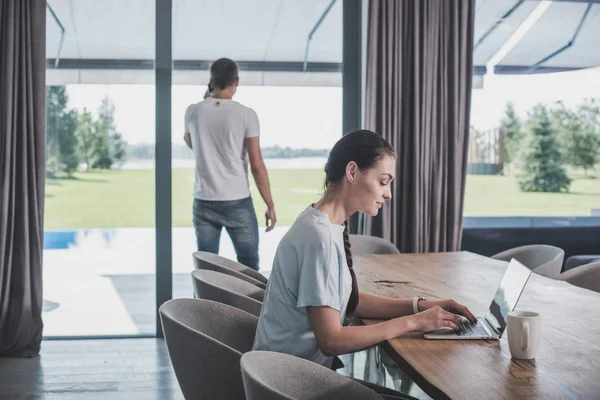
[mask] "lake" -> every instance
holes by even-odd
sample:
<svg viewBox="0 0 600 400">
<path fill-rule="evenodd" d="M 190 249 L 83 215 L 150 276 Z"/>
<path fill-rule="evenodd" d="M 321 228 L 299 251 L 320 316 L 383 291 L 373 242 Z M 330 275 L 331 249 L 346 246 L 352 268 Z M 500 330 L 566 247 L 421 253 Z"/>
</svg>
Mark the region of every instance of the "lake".
<svg viewBox="0 0 600 400">
<path fill-rule="evenodd" d="M 297 158 L 265 158 L 264 160 L 268 169 L 323 169 L 327 159 L 326 157 L 299 157 Z M 135 170 L 144 169 L 155 169 L 155 160 L 136 160 L 134 161 L 126 161 L 121 167 L 121 169 Z M 178 168 L 189 169 L 194 168 L 194 159 L 172 159 L 172 168 Z"/>
</svg>

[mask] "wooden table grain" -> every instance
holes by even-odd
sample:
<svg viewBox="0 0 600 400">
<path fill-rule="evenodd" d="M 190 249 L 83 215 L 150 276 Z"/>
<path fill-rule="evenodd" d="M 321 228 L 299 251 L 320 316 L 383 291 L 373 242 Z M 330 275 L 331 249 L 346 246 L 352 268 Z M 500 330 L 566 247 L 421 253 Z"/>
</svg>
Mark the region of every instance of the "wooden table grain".
<svg viewBox="0 0 600 400">
<path fill-rule="evenodd" d="M 447 341 L 425 340 L 420 333 L 409 334 L 384 343 L 384 348 L 399 366 L 434 399 L 600 399 L 600 294 L 559 281 L 532 274 L 516 309 L 540 312 L 542 316 L 542 339 L 536 359 L 528 361 L 511 359 L 505 332 L 501 340 L 475 341 L 465 340 Z M 417 294 L 432 299 L 452 298 L 470 308 L 477 317 L 485 315 L 508 263 L 467 252 L 448 253 L 375 255 L 355 257 L 354 264 L 361 291 L 389 297 L 410 299 Z M 364 320 L 368 325 L 379 321 Z"/>
</svg>

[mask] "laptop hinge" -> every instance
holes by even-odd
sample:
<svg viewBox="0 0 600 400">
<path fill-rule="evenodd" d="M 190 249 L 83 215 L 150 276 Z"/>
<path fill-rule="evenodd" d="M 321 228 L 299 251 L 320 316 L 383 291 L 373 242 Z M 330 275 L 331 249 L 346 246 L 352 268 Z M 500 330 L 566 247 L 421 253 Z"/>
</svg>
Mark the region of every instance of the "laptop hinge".
<svg viewBox="0 0 600 400">
<path fill-rule="evenodd" d="M 488 320 L 487 316 L 485 316 L 484 319 L 489 327 L 490 327 L 493 332 L 494 333 L 499 336 L 500 336 L 500 333 L 496 327 Z"/>
</svg>

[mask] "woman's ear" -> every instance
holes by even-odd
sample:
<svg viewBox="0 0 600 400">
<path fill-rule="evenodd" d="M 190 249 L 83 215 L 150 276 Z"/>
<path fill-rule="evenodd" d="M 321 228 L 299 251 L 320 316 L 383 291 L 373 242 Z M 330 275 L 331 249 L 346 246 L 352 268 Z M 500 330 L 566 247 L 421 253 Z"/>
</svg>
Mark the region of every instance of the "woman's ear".
<svg viewBox="0 0 600 400">
<path fill-rule="evenodd" d="M 356 174 L 358 170 L 358 166 L 357 166 L 356 162 L 352 161 L 347 164 L 346 169 L 346 177 L 349 183 L 353 183 L 354 179 L 356 178 Z"/>
</svg>

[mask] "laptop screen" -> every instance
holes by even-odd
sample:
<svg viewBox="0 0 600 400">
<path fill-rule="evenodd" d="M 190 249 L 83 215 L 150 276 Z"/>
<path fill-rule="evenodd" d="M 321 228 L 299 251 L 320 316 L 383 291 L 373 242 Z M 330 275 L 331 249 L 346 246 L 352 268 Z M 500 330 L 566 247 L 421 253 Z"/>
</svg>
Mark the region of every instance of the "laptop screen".
<svg viewBox="0 0 600 400">
<path fill-rule="evenodd" d="M 501 336 L 506 327 L 507 316 L 509 312 L 513 311 L 526 284 L 532 271 L 516 260 L 512 259 L 502 279 L 489 308 L 489 312 L 485 317 L 490 324 L 497 329 Z"/>
</svg>

